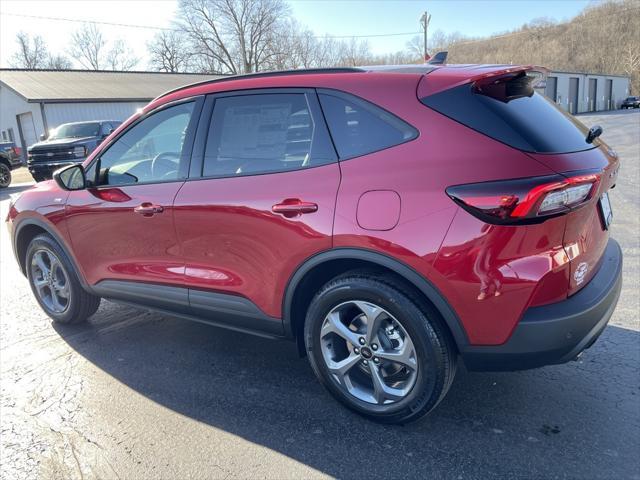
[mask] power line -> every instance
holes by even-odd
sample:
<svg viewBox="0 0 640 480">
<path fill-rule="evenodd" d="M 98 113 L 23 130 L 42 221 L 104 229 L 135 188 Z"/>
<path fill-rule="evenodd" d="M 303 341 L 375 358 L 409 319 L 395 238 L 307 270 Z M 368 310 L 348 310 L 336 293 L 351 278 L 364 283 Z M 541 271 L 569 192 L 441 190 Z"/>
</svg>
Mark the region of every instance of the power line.
<svg viewBox="0 0 640 480">
<path fill-rule="evenodd" d="M 130 24 L 92 20 L 73 19 L 69 18 L 0 12 L 0 16 L 8 16 L 46 20 L 71 22 L 72 23 L 83 23 L 121 27 L 163 31 L 184 31 L 178 28 Z M 413 32 L 407 32 L 376 34 L 360 35 L 314 35 L 314 38 L 322 39 L 327 38 L 340 39 L 363 38 L 390 37 L 398 36 L 417 35 L 424 33 L 421 31 L 415 31 Z M 498 35 L 492 35 L 485 37 L 476 39 L 472 39 L 456 42 L 451 45 L 463 45 L 482 42 L 525 34 L 530 34 L 535 33 L 529 30 L 521 30 Z M 603 12 L 598 15 L 585 11 L 573 18 L 583 15 L 593 17 L 619 15 L 631 11 L 639 10 L 640 7 L 631 7 L 613 12 Z M 562 25 L 570 22 L 560 22 L 555 25 Z"/>
<path fill-rule="evenodd" d="M 92 20 L 73 19 L 69 18 L 33 15 L 1 12 L 0 15 L 36 19 L 44 20 L 61 21 L 76 23 L 85 23 L 90 24 L 112 26 L 153 30 L 166 31 L 184 31 L 178 28 L 164 27 L 130 24 Z M 319 39 L 326 38 L 342 39 L 359 38 L 390 37 L 397 36 L 416 35 L 421 32 L 416 31 L 414 32 L 406 32 L 392 33 L 357 35 L 314 35 L 314 37 Z"/>
</svg>

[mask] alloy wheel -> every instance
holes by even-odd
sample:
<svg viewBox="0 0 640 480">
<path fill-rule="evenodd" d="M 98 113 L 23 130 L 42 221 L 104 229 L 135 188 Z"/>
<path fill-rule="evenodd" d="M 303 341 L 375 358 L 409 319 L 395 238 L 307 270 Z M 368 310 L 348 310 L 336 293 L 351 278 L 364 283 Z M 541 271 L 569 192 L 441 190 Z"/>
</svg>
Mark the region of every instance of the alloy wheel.
<svg viewBox="0 0 640 480">
<path fill-rule="evenodd" d="M 324 319 L 320 333 L 322 356 L 332 378 L 338 387 L 350 395 L 366 403 L 377 405 L 390 405 L 398 402 L 408 395 L 416 382 L 418 371 L 418 364 L 416 350 L 410 336 L 400 322 L 384 308 L 367 301 L 348 301 L 335 306 Z"/>
<path fill-rule="evenodd" d="M 54 253 L 47 249 L 42 248 L 35 251 L 32 257 L 31 266 L 31 280 L 41 301 L 50 311 L 58 314 L 65 312 L 70 303 L 70 286 L 68 276 L 60 260 Z"/>
<path fill-rule="evenodd" d="M 5 188 L 9 186 L 11 182 L 11 172 L 9 168 L 5 165 L 4 164 L 0 164 L 0 186 L 1 188 Z"/>
</svg>

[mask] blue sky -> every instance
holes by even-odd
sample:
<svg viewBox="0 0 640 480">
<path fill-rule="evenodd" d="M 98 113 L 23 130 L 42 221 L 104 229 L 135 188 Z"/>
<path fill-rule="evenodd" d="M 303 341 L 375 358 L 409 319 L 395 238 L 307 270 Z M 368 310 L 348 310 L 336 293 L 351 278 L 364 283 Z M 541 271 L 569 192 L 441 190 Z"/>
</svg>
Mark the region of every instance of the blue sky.
<svg viewBox="0 0 640 480">
<path fill-rule="evenodd" d="M 318 34 L 347 35 L 363 35 L 375 33 L 420 32 L 419 18 L 426 9 L 432 15 L 429 30 L 440 29 L 447 33 L 458 31 L 468 36 L 485 36 L 514 29 L 538 17 L 549 17 L 559 20 L 571 18 L 592 2 L 585 0 L 500 0 L 496 1 L 464 0 L 393 1 L 379 0 L 346 1 L 332 0 L 292 0 L 290 2 L 295 17 L 303 24 L 307 25 Z M 403 48 L 412 35 L 403 36 L 368 38 L 374 52 L 379 53 L 393 52 Z"/>
<path fill-rule="evenodd" d="M 419 32 L 419 17 L 426 8 L 432 15 L 430 29 L 434 31 L 439 29 L 448 33 L 457 31 L 470 36 L 483 36 L 511 30 L 538 17 L 549 17 L 559 20 L 572 18 L 591 2 L 587 0 L 496 0 L 492 1 L 472 0 L 429 0 L 425 1 L 361 0 L 289 0 L 292 12 L 299 22 L 321 36 L 327 35 L 340 36 Z M 43 36 L 51 52 L 65 53 L 71 33 L 80 27 L 80 23 L 21 17 L 16 15 L 61 17 L 76 20 L 97 20 L 107 22 L 163 27 L 169 27 L 176 11 L 177 0 L 0 0 L 0 66 L 6 67 L 16 47 L 15 36 L 20 30 Z M 138 68 L 145 68 L 146 44 L 156 31 L 148 29 L 108 26 L 101 26 L 102 31 L 107 38 L 123 38 L 142 60 Z M 389 53 L 403 49 L 414 34 L 409 35 L 367 38 L 374 53 Z"/>
</svg>

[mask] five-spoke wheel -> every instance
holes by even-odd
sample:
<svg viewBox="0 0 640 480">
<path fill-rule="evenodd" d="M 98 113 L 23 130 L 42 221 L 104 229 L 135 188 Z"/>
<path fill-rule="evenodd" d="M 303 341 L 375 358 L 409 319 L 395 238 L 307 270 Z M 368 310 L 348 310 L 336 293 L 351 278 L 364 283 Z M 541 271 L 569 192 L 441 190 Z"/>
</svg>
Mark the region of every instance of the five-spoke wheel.
<svg viewBox="0 0 640 480">
<path fill-rule="evenodd" d="M 436 310 L 426 302 L 422 301 L 393 276 L 366 272 L 352 272 L 330 281 L 316 295 L 310 304 L 305 322 L 304 338 L 308 356 L 315 373 L 323 385 L 340 401 L 357 412 L 375 420 L 387 423 L 402 423 L 414 420 L 427 413 L 441 401 L 452 382 L 456 365 L 456 354 L 454 345 Z"/>
<path fill-rule="evenodd" d="M 31 260 L 31 276 L 39 298 L 47 307 L 50 310 L 55 313 L 63 313 L 68 307 L 70 299 L 70 289 L 68 276 L 59 258 L 52 252 L 44 247 L 35 251 Z"/>
<path fill-rule="evenodd" d="M 100 298 L 86 291 L 81 285 L 77 273 L 63 248 L 49 234 L 41 234 L 32 239 L 27 249 L 24 262 L 32 290 L 38 302 L 48 316 L 58 323 L 78 323 L 84 321 L 96 312 L 100 303 Z"/>
<path fill-rule="evenodd" d="M 378 404 L 386 404 L 395 402 L 405 397 L 414 385 L 417 376 L 418 366 L 415 348 L 409 335 L 400 322 L 385 309 L 370 302 L 354 300 L 339 304 L 325 317 L 321 332 L 322 354 L 327 367 L 338 384 L 350 394 L 363 401 Z"/>
</svg>

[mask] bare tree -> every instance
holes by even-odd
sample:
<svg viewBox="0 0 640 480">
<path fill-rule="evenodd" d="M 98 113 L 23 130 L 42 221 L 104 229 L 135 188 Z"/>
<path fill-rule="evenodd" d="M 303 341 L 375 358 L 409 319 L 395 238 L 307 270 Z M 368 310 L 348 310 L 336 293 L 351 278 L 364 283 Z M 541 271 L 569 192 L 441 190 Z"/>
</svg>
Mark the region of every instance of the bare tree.
<svg viewBox="0 0 640 480">
<path fill-rule="evenodd" d="M 105 62 L 110 70 L 125 71 L 131 70 L 138 64 L 139 60 L 138 58 L 134 56 L 132 50 L 128 47 L 127 47 L 122 39 L 116 40 L 111 48 L 106 55 Z"/>
<path fill-rule="evenodd" d="M 189 36 L 194 52 L 199 58 L 198 63 L 213 72 L 224 73 L 245 73 L 254 72 L 264 69 L 279 50 L 275 46 L 278 32 L 284 21 L 289 18 L 289 6 L 282 0 L 181 0 L 179 6 L 182 26 Z"/>
<path fill-rule="evenodd" d="M 342 43 L 341 62 L 342 66 L 352 66 L 365 65 L 371 58 L 370 47 L 368 41 L 364 40 L 359 40 L 356 38 L 351 38 L 350 40 Z"/>
<path fill-rule="evenodd" d="M 73 65 L 71 61 L 65 56 L 58 54 L 56 55 L 49 55 L 47 59 L 46 66 L 45 68 L 53 70 L 64 70 L 71 69 Z"/>
<path fill-rule="evenodd" d="M 10 65 L 15 68 L 40 69 L 44 69 L 59 70 L 72 68 L 72 63 L 68 58 L 62 55 L 53 55 L 48 53 L 45 43 L 41 36 L 36 36 L 32 37 L 28 34 L 24 32 L 19 32 L 16 37 L 16 41 L 19 46 L 19 50 L 13 56 Z"/>
<path fill-rule="evenodd" d="M 72 38 L 72 43 L 69 52 L 71 56 L 75 59 L 83 66 L 88 69 L 99 70 L 103 67 L 103 59 L 106 42 L 103 37 L 101 31 L 93 24 L 84 24 L 81 29 L 73 33 Z"/>
<path fill-rule="evenodd" d="M 110 49 L 101 31 L 95 24 L 84 24 L 81 29 L 73 33 L 69 54 L 83 66 L 88 69 L 97 70 L 102 70 L 106 69 L 123 71 L 130 70 L 138 64 L 139 59 L 134 56 L 132 50 L 128 47 L 122 39 L 116 39 Z"/>
<path fill-rule="evenodd" d="M 409 40 L 406 44 L 406 49 L 411 56 L 423 60 L 424 58 L 424 52 L 423 37 L 416 35 Z M 433 34 L 431 37 L 430 45 L 433 45 Z"/>
<path fill-rule="evenodd" d="M 48 53 L 44 41 L 41 36 L 36 36 L 32 37 L 27 33 L 21 31 L 16 36 L 16 41 L 18 44 L 18 51 L 13 56 L 10 63 L 13 68 L 26 68 L 30 69 L 47 68 Z"/>
<path fill-rule="evenodd" d="M 155 70 L 174 73 L 187 71 L 189 67 L 189 63 L 191 55 L 187 45 L 185 35 L 178 31 L 162 31 L 156 35 L 152 41 L 147 44 L 147 48 L 149 53 L 150 58 L 149 63 L 151 68 Z"/>
</svg>

